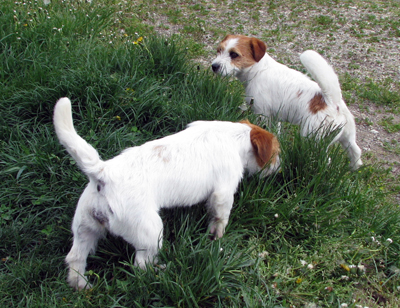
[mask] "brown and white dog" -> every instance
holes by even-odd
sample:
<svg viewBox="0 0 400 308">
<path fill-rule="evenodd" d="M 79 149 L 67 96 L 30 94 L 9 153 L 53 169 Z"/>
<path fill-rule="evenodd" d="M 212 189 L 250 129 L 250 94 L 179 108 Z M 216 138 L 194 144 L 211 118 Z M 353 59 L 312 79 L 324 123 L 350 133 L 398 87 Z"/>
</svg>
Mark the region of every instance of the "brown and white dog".
<svg viewBox="0 0 400 308">
<path fill-rule="evenodd" d="M 199 121 L 189 124 L 185 130 L 172 135 L 124 150 L 121 154 L 107 161 L 101 160 L 97 151 L 76 133 L 73 124 L 70 99 L 62 97 L 57 103 L 54 110 L 54 126 L 59 140 L 90 180 L 79 200 L 72 224 L 73 238 L 73 245 L 66 259 L 69 269 L 68 281 L 71 286 L 78 290 L 89 286 L 84 276 L 88 254 L 95 251 L 97 242 L 108 230 L 113 234 L 122 237 L 136 248 L 135 265 L 145 269 L 146 263 L 155 262 L 158 249 L 161 245 L 163 224 L 159 214 L 159 209 L 181 206 L 190 206 L 207 200 L 207 205 L 211 215 L 210 231 L 216 239 L 222 237 L 229 218 L 234 198 L 234 194 L 245 172 L 252 174 L 261 171 L 261 175 L 266 175 L 276 171 L 279 167 L 279 144 L 275 136 L 261 128 L 246 121 L 239 123 L 216 121 Z"/>
<path fill-rule="evenodd" d="M 348 153 L 351 168 L 356 169 L 362 165 L 361 156 L 361 151 L 356 142 L 356 128 L 354 118 L 343 100 L 338 78 L 333 69 L 316 51 L 308 50 L 301 54 L 300 60 L 316 82 L 301 73 L 275 61 L 266 52 L 266 44 L 257 38 L 240 35 L 227 35 L 219 45 L 217 51 L 217 56 L 212 63 L 212 69 L 216 73 L 235 76 L 245 85 L 247 102 L 253 101 L 253 109 L 255 113 L 300 125 L 303 137 L 311 133 L 320 132 L 322 128 L 342 127 L 340 131 L 333 141 L 339 141 Z"/>
</svg>

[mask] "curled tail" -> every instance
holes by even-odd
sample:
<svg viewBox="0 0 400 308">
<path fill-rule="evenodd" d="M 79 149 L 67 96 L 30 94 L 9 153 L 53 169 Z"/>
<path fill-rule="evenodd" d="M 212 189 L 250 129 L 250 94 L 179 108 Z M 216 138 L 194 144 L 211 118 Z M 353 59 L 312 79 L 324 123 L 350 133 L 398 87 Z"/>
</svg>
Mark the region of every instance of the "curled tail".
<svg viewBox="0 0 400 308">
<path fill-rule="evenodd" d="M 316 52 L 312 50 L 307 50 L 300 55 L 300 60 L 304 66 L 321 88 L 323 96 L 328 104 L 332 104 L 339 105 L 342 98 L 340 86 L 339 82 L 338 77 L 331 66 L 327 62 L 321 55 Z"/>
<path fill-rule="evenodd" d="M 62 98 L 57 101 L 54 110 L 54 114 L 53 121 L 56 133 L 60 142 L 77 163 L 83 172 L 90 178 L 98 179 L 100 171 L 104 168 L 104 163 L 100 158 L 98 153 L 94 148 L 78 135 L 74 128 L 72 116 L 71 103 L 68 98 Z"/>
</svg>

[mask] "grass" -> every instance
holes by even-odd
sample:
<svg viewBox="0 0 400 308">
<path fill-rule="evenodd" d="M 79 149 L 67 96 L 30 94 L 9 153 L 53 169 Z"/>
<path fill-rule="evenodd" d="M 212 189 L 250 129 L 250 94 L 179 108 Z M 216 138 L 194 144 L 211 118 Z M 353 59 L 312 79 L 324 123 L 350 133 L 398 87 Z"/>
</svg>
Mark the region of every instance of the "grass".
<svg viewBox="0 0 400 308">
<path fill-rule="evenodd" d="M 349 172 L 347 157 L 338 146 L 331 147 L 325 156 L 325 149 L 336 132 L 328 133 L 322 141 L 300 137 L 295 127 L 285 125 L 279 138 L 282 145 L 283 172 L 265 179 L 247 178 L 239 186 L 227 232 L 221 240 L 210 242 L 207 232 L 207 213 L 202 205 L 161 211 L 164 224 L 164 242 L 159 256 L 166 269 L 150 266 L 146 272 L 133 267 L 134 249 L 120 239 L 110 235 L 100 243 L 96 255 L 89 257 L 87 275 L 94 287 L 88 291 L 74 292 L 66 283 L 65 257 L 71 246 L 70 225 L 76 203 L 87 181 L 56 139 L 52 124 L 52 112 L 56 100 L 63 96 L 71 97 L 76 127 L 79 133 L 98 149 L 104 159 L 112 157 L 124 149 L 183 129 L 187 123 L 198 119 L 235 121 L 247 117 L 258 123 L 258 118 L 250 113 L 244 113 L 237 107 L 242 104 L 243 90 L 237 83 L 214 76 L 192 64 L 191 57 L 198 55 L 198 46 L 185 44 L 196 40 L 156 36 L 151 27 L 140 23 L 146 11 L 145 4 L 136 6 L 129 25 L 121 33 L 119 24 L 128 24 L 126 7 L 110 1 L 109 6 L 74 2 L 62 2 L 44 6 L 36 2 L 4 2 L 0 3 L 0 113 L 0 182 L 0 306 L 13 307 L 296 307 L 304 306 L 337 307 L 346 303 L 350 307 L 384 305 L 397 308 L 399 291 L 400 211 L 386 190 L 388 172 L 375 165 L 367 165 L 356 172 Z M 371 87 L 371 92 L 377 104 L 390 99 L 396 105 L 398 96 L 385 92 L 381 95 Z M 206 20 L 208 7 L 200 4 L 191 7 Z M 178 18 L 182 12 L 170 8 L 171 18 Z M 349 93 L 356 90 L 349 77 Z M 398 143 L 392 142 L 389 146 L 398 152 Z M 327 26 L 323 17 L 319 22 L 322 29 Z M 352 94 L 359 97 L 365 88 Z"/>
</svg>

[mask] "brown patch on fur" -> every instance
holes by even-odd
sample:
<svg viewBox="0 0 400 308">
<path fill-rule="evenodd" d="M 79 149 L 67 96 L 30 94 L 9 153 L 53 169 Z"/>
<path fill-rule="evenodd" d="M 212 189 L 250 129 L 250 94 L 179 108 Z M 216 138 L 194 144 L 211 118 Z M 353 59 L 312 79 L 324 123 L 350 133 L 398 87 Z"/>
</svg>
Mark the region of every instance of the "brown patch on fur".
<svg viewBox="0 0 400 308">
<path fill-rule="evenodd" d="M 158 157 L 161 159 L 166 163 L 170 161 L 170 157 L 165 155 L 166 147 L 162 145 L 157 145 L 159 146 L 155 146 L 153 149 Z"/>
<path fill-rule="evenodd" d="M 321 93 L 317 93 L 309 102 L 309 109 L 311 112 L 311 113 L 315 114 L 318 112 L 327 108 L 327 105 Z"/>
<path fill-rule="evenodd" d="M 235 47 L 231 48 L 228 52 L 234 52 L 238 54 L 238 57 L 232 59 L 232 64 L 241 69 L 251 66 L 260 61 L 266 52 L 266 44 L 262 41 L 258 39 L 253 37 L 249 37 L 241 35 L 227 35 L 221 42 L 217 48 L 217 52 L 219 53 L 225 50 L 228 40 L 233 39 L 239 39 Z"/>
<path fill-rule="evenodd" d="M 227 35 L 219 44 L 217 48 L 217 53 L 220 53 L 224 51 L 226 47 L 226 44 L 228 40 L 231 36 L 232 35 Z"/>
<path fill-rule="evenodd" d="M 271 133 L 267 131 L 256 125 L 252 124 L 247 120 L 244 120 L 239 123 L 246 124 L 251 127 L 250 138 L 251 144 L 252 144 L 257 163 L 262 169 L 268 164 L 275 164 L 278 156 L 280 152 L 280 145 L 276 137 Z"/>
</svg>

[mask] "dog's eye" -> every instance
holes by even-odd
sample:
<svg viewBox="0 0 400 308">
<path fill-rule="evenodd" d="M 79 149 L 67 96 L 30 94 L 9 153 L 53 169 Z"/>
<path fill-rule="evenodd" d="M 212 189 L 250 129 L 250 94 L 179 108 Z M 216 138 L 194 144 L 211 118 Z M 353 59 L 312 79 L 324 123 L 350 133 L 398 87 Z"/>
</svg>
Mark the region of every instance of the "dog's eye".
<svg viewBox="0 0 400 308">
<path fill-rule="evenodd" d="M 231 59 L 234 59 L 238 57 L 239 55 L 235 52 L 230 52 L 230 55 Z"/>
</svg>

